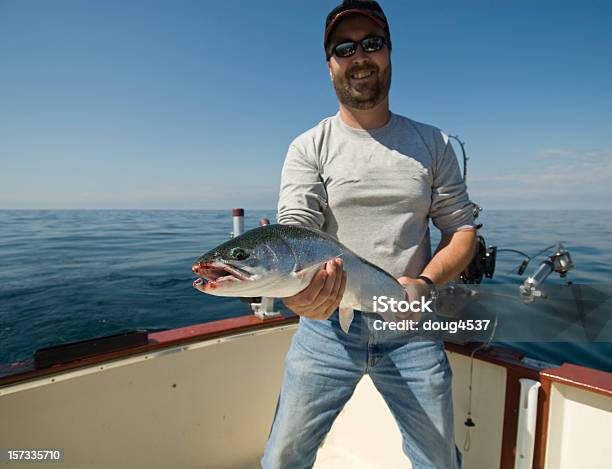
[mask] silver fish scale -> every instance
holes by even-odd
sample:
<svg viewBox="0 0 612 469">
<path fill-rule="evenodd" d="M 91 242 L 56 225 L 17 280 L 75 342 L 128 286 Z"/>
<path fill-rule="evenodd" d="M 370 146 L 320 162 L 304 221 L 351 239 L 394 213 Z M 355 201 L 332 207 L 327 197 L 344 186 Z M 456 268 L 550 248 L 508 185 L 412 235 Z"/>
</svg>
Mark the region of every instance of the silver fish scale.
<svg viewBox="0 0 612 469">
<path fill-rule="evenodd" d="M 398 283 L 396 279 L 384 270 L 362 258 L 327 234 L 306 228 L 288 225 L 275 225 L 281 239 L 289 246 L 297 261 L 297 270 L 320 264 L 324 261 L 340 257 L 344 263 L 344 269 L 347 274 L 347 284 L 341 306 L 360 310 L 366 312 L 373 312 L 373 296 L 386 296 L 400 301 L 406 299 L 405 289 Z"/>
</svg>

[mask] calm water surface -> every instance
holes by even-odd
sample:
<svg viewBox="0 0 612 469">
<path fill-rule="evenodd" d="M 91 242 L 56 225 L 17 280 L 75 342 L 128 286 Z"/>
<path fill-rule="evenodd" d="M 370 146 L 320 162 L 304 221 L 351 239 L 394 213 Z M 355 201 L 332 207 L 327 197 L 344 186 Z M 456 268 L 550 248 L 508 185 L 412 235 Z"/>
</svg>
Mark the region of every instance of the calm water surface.
<svg viewBox="0 0 612 469">
<path fill-rule="evenodd" d="M 191 264 L 197 256 L 228 238 L 231 230 L 231 217 L 227 211 L 81 210 L 46 211 L 0 210 L 0 364 L 29 358 L 37 348 L 115 333 L 132 328 L 159 330 L 248 314 L 248 306 L 236 299 L 216 297 L 202 294 L 192 288 Z M 532 254 L 558 241 L 564 241 L 577 265 L 571 276 L 575 282 L 608 284 L 612 278 L 612 211 L 485 211 L 478 220 L 486 225 L 482 231 L 489 244 L 522 250 Z M 571 362 L 612 371 L 612 343 L 531 343 L 514 345 L 534 358 L 553 363 Z M 521 282 L 521 278 L 509 273 L 522 259 L 512 253 L 499 253 L 495 282 Z M 275 218 L 275 210 L 247 212 L 246 227 L 255 227 L 261 217 Z"/>
</svg>

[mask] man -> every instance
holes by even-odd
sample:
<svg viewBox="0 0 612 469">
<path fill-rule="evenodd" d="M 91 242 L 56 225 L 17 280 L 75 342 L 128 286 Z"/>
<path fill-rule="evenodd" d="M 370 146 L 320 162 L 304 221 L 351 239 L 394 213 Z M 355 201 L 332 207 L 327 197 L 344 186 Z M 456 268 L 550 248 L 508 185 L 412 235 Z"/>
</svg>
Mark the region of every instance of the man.
<svg viewBox="0 0 612 469">
<path fill-rule="evenodd" d="M 471 260 L 475 238 L 472 210 L 451 144 L 441 131 L 390 112 L 388 99 L 391 77 L 391 41 L 387 19 L 376 1 L 344 1 L 327 16 L 324 43 L 330 75 L 339 101 L 339 114 L 325 119 L 291 143 L 283 168 L 278 213 L 279 222 L 318 228 L 330 234 L 364 258 L 388 271 L 406 285 L 442 284 L 457 276 Z M 433 341 L 385 341 L 372 334 L 372 322 L 379 316 L 357 312 L 347 335 L 340 329 L 337 310 L 347 279 L 340 260 L 328 262 L 303 292 L 284 300 L 287 306 L 302 318 L 285 361 L 285 374 L 274 421 L 262 462 L 264 468 L 311 468 L 320 444 L 364 373 L 368 373 L 398 422 L 403 438 L 403 448 L 415 468 L 459 468 L 461 457 L 454 442 L 450 368 L 441 342 Z M 430 218 L 443 235 L 433 258 L 431 254 L 428 222 Z"/>
</svg>

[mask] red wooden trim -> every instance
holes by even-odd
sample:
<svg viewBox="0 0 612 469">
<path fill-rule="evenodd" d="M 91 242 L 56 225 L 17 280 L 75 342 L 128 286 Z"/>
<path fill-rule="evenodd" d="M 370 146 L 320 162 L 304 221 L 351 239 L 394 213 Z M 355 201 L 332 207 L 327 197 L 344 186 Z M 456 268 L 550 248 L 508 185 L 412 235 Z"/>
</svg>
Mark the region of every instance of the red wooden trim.
<svg viewBox="0 0 612 469">
<path fill-rule="evenodd" d="M 520 376 L 515 372 L 508 369 L 506 379 L 506 385 L 503 426 L 501 456 L 500 469 L 514 469 L 516 454 L 516 440 L 517 434 L 518 412 L 520 397 L 520 385 L 519 381 Z"/>
<path fill-rule="evenodd" d="M 539 391 L 535 439 L 533 469 L 545 469 L 545 464 L 549 419 L 550 387 L 550 380 L 543 378 L 541 380 L 541 387 Z"/>
<path fill-rule="evenodd" d="M 298 316 L 286 318 L 282 317 L 269 319 L 264 321 L 253 315 L 248 315 L 203 323 L 149 334 L 149 342 L 158 343 L 163 344 L 167 346 L 188 341 L 207 339 L 220 336 L 230 335 L 247 330 L 251 330 L 261 329 L 270 325 L 278 326 L 281 323 L 293 323 L 298 321 Z"/>
<path fill-rule="evenodd" d="M 5 367 L 14 372 L 7 376 L 0 377 L 0 387 L 31 379 L 38 378 L 107 361 L 131 356 L 183 344 L 232 335 L 238 333 L 258 330 L 276 326 L 292 324 L 298 322 L 299 318 L 295 316 L 283 317 L 262 320 L 253 315 L 239 317 L 220 320 L 149 334 L 148 344 L 141 346 L 100 354 L 65 364 L 55 365 L 48 368 L 36 370 L 33 365 L 33 360 L 28 360 Z"/>
<path fill-rule="evenodd" d="M 559 368 L 549 369 L 543 370 L 540 374 L 544 380 L 552 382 L 558 382 L 570 386 L 576 387 L 612 398 L 612 374 L 604 371 L 588 368 L 566 363 Z"/>
</svg>

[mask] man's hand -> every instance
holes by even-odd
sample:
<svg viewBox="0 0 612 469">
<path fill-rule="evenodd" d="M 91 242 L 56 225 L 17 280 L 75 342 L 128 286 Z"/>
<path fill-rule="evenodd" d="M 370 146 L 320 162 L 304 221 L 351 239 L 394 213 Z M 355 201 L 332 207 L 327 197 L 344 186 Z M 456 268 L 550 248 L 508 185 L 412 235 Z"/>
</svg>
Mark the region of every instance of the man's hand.
<svg viewBox="0 0 612 469">
<path fill-rule="evenodd" d="M 412 285 L 418 286 L 419 285 L 423 285 L 427 286 L 427 284 L 424 280 L 412 278 L 413 277 L 402 276 L 397 279 L 400 284 L 405 286 Z"/>
<path fill-rule="evenodd" d="M 397 280 L 405 289 L 408 297 L 407 301 L 420 301 L 421 297 L 429 298 L 431 290 L 430 284 L 423 280 L 405 276 L 401 276 Z M 421 312 L 413 312 L 409 311 L 405 313 L 400 312 L 396 314 L 396 317 L 401 320 L 407 319 L 418 320 L 422 319 L 423 313 Z"/>
<path fill-rule="evenodd" d="M 326 263 L 326 265 L 318 272 L 314 276 L 309 286 L 294 296 L 284 298 L 283 300 L 288 309 L 300 316 L 320 320 L 329 318 L 338 307 L 343 296 L 346 285 L 347 274 L 343 270 L 343 263 L 341 259 L 336 259 Z"/>
<path fill-rule="evenodd" d="M 419 300 L 421 296 L 428 296 L 431 290 L 431 288 L 429 284 L 423 280 L 405 276 L 402 276 L 397 279 L 400 284 L 404 286 L 408 294 L 409 301 Z"/>
</svg>

